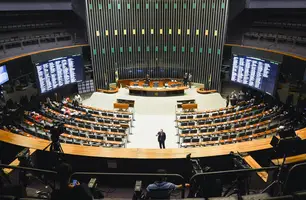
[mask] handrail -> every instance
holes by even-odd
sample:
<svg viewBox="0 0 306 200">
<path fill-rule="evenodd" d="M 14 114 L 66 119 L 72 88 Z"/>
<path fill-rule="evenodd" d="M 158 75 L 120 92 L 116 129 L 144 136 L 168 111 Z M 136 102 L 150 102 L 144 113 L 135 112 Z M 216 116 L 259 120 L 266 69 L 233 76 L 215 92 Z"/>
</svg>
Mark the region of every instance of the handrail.
<svg viewBox="0 0 306 200">
<path fill-rule="evenodd" d="M 175 177 L 179 178 L 182 182 L 181 181 L 182 187 L 181 194 L 181 198 L 184 198 L 185 196 L 185 181 L 184 177 L 178 174 L 167 174 L 149 173 L 111 173 L 93 172 L 75 172 L 70 176 L 70 180 L 73 176 L 82 175 L 96 175 L 115 176 L 147 176 L 147 177 L 151 176 L 155 177 L 154 176 L 158 177 L 160 176 L 171 177 Z"/>
<path fill-rule="evenodd" d="M 234 170 L 220 171 L 208 172 L 202 173 L 198 173 L 194 175 L 190 178 L 190 183 L 194 183 L 192 182 L 197 178 L 201 176 L 212 176 L 217 175 L 234 174 L 246 174 L 252 172 L 266 171 L 270 171 L 275 170 L 280 168 L 277 166 L 273 166 L 271 167 L 267 167 L 251 169 L 240 169 Z"/>
<path fill-rule="evenodd" d="M 0 169 L 6 168 L 15 169 L 30 171 L 37 172 L 46 173 L 53 174 L 57 174 L 57 172 L 49 170 L 46 170 L 34 168 L 26 167 L 18 166 L 10 165 L 0 164 Z"/>
</svg>

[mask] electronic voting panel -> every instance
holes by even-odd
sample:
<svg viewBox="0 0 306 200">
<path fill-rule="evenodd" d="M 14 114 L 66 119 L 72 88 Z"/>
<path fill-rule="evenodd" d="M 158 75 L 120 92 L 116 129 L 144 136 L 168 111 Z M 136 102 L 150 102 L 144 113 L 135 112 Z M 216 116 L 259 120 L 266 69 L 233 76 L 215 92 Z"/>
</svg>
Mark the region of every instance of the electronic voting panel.
<svg viewBox="0 0 306 200">
<path fill-rule="evenodd" d="M 46 61 L 47 62 L 35 63 L 36 67 L 39 84 L 41 93 L 45 93 L 68 84 L 75 83 L 83 80 L 83 71 L 84 69 L 82 57 L 79 55 L 73 55 L 71 56 L 61 57 Z"/>
<path fill-rule="evenodd" d="M 261 59 L 257 58 L 244 56 L 234 55 L 233 57 L 232 68 L 231 81 L 237 82 L 257 89 L 267 93 L 273 96 L 278 69 L 278 63 L 271 61 Z"/>
</svg>

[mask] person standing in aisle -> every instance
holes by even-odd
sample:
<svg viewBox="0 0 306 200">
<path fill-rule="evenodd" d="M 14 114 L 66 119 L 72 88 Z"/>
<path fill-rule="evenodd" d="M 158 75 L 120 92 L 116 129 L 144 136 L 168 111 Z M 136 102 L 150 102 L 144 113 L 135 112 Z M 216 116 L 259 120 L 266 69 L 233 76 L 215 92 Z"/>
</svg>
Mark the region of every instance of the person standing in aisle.
<svg viewBox="0 0 306 200">
<path fill-rule="evenodd" d="M 165 145 L 166 135 L 164 131 L 163 130 L 162 128 L 157 134 L 156 136 L 158 136 L 158 140 L 160 148 L 161 149 L 165 149 Z"/>
<path fill-rule="evenodd" d="M 185 73 L 184 78 L 183 76 L 183 80 L 184 86 L 187 86 L 188 78 L 188 73 Z"/>
<path fill-rule="evenodd" d="M 192 77 L 191 73 L 189 73 L 188 78 L 189 88 L 191 88 L 191 83 Z"/>
</svg>

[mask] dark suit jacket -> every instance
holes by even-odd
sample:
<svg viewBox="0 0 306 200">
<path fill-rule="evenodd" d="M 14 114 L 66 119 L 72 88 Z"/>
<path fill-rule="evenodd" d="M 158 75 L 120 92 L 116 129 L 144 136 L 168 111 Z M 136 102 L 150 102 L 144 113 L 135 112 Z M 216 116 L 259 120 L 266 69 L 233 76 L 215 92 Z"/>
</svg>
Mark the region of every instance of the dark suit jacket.
<svg viewBox="0 0 306 200">
<path fill-rule="evenodd" d="M 166 136 L 165 132 L 158 132 L 158 141 L 165 141 L 166 140 Z"/>
</svg>

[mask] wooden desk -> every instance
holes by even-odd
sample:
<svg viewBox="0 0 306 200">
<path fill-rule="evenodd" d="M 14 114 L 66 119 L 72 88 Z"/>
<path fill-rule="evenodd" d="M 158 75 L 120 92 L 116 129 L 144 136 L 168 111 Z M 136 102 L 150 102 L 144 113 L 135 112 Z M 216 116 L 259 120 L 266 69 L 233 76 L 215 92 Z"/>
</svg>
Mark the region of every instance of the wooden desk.
<svg viewBox="0 0 306 200">
<path fill-rule="evenodd" d="M 216 90 L 206 90 L 203 88 L 197 88 L 197 93 L 202 94 L 208 94 L 215 93 L 218 91 Z"/>
<path fill-rule="evenodd" d="M 293 156 L 290 156 L 286 158 L 285 163 L 286 164 L 291 164 L 295 163 L 304 162 L 306 161 L 306 152 L 305 154 L 301 154 Z M 283 158 L 277 158 L 279 159 L 273 159 L 272 162 L 274 165 L 281 165 L 283 161 Z"/>
<path fill-rule="evenodd" d="M 263 126 L 268 124 L 272 121 L 270 120 L 266 120 L 268 121 L 261 122 L 253 125 L 249 125 L 242 127 L 236 128 L 225 130 L 211 132 L 199 133 L 180 134 L 180 137 L 195 137 L 204 136 L 215 135 L 229 133 L 237 132 L 251 129 L 255 127 Z"/>
<path fill-rule="evenodd" d="M 145 87 L 134 87 L 130 86 L 129 89 L 129 93 L 130 95 L 145 96 L 171 96 L 184 95 L 184 90 L 189 88 L 184 86 L 171 88 L 172 87 L 167 88 L 163 88 Z"/>
<path fill-rule="evenodd" d="M 193 110 L 198 108 L 198 104 L 183 104 L 181 105 L 182 109 L 186 111 L 187 110 Z"/>
<path fill-rule="evenodd" d="M 249 166 L 253 169 L 257 169 L 262 168 L 252 156 L 248 155 L 246 156 L 243 157 L 243 158 Z M 265 171 L 260 171 L 262 172 L 257 172 L 257 175 L 265 182 L 267 182 L 268 178 L 268 173 Z"/>
<path fill-rule="evenodd" d="M 247 135 L 247 136 L 232 138 L 224 140 L 209 141 L 201 142 L 200 142 L 182 143 L 181 146 L 186 147 L 190 146 L 192 147 L 199 146 L 216 145 L 225 144 L 235 142 L 239 142 L 252 138 L 260 137 L 271 134 L 276 132 L 276 129 L 271 129 L 266 131 L 254 134 L 253 134 L 250 136 Z M 245 143 L 244 141 L 243 143 Z"/>
<path fill-rule="evenodd" d="M 251 108 L 247 108 L 249 109 L 239 111 L 237 112 L 225 114 L 218 115 L 207 117 L 198 118 L 186 119 L 178 119 L 177 122 L 182 122 L 197 121 L 209 120 L 213 120 L 215 119 L 229 117 L 234 115 L 238 115 L 250 112 L 254 109 Z"/>
<path fill-rule="evenodd" d="M 179 84 L 183 85 L 184 84 L 180 81 L 183 79 L 173 78 L 162 78 L 164 79 L 158 78 L 150 78 L 150 84 L 149 86 L 153 87 L 153 82 L 159 82 L 159 87 L 163 87 L 165 83 L 171 84 Z M 124 79 L 118 80 L 118 83 L 123 86 L 121 87 L 134 86 L 132 85 L 136 84 L 140 86 L 143 86 L 145 79 L 145 77 L 143 78 L 138 79 L 138 81 L 135 81 L 135 79 Z M 176 82 L 174 81 L 171 80 L 176 80 Z"/>
<path fill-rule="evenodd" d="M 192 153 L 193 158 L 227 155 L 232 151 L 237 152 L 251 152 L 255 151 L 269 149 L 273 147 L 270 144 L 271 138 L 265 138 L 261 139 L 256 140 L 218 146 L 212 146 L 201 148 L 197 148 L 165 149 L 153 149 L 131 148 L 124 149 L 118 148 L 111 148 L 93 147 L 83 146 L 71 144 L 62 144 L 63 151 L 67 154 L 73 155 L 94 157 L 113 158 L 138 159 L 184 159 L 188 153 Z M 0 141 L 1 141 L 19 146 L 27 147 L 35 149 L 40 150 L 44 149 L 49 143 L 49 141 L 41 139 L 36 139 L 19 135 L 12 133 L 6 131 L 0 130 Z M 306 139 L 306 128 L 296 131 L 303 141 Z"/>
<path fill-rule="evenodd" d="M 109 110 L 102 109 L 94 107 L 83 105 L 81 105 L 81 107 L 97 111 L 99 111 L 112 113 L 123 114 L 130 115 L 134 114 L 132 112 L 124 111 Z"/>
<path fill-rule="evenodd" d="M 119 88 L 115 88 L 113 89 L 108 90 L 102 89 L 97 89 L 97 92 L 107 93 L 108 94 L 114 94 L 118 92 L 119 90 Z"/>
<path fill-rule="evenodd" d="M 100 140 L 101 139 L 88 138 L 77 136 L 72 135 L 65 133 L 61 134 L 62 137 L 75 139 L 84 141 L 89 142 L 99 143 L 104 144 L 119 145 L 123 145 L 123 142 L 116 141 Z"/>
<path fill-rule="evenodd" d="M 124 110 L 128 110 L 129 106 L 129 104 L 123 103 L 114 103 L 113 106 L 114 104 L 114 109 Z"/>
<path fill-rule="evenodd" d="M 88 123 L 104 126 L 112 127 L 116 127 L 129 128 L 129 124 L 119 124 L 105 123 L 93 121 L 87 120 L 82 119 L 70 116 L 67 117 L 70 118 L 71 118 L 77 121 L 83 122 L 84 123 Z M 64 115 L 60 113 L 49 108 L 47 108 L 48 111 L 56 115 Z M 100 116 L 99 114 L 98 116 Z"/>
<path fill-rule="evenodd" d="M 196 114 L 211 113 L 224 111 L 231 110 L 235 109 L 238 105 L 236 105 L 234 106 L 224 107 L 219 109 L 215 109 L 203 111 L 187 112 L 177 112 L 176 115 L 185 115 Z M 245 105 L 249 103 L 247 102 L 242 102 L 238 104 L 240 105 L 245 104 Z"/>
<path fill-rule="evenodd" d="M 230 121 L 217 123 L 207 124 L 202 125 L 186 126 L 178 126 L 179 129 L 195 129 L 207 127 L 214 127 L 222 125 L 230 124 L 239 122 L 252 119 L 259 117 L 263 115 L 266 115 L 271 113 L 272 111 L 272 109 L 268 110 L 270 111 L 266 111 L 263 113 L 259 113 L 259 114 L 248 117 L 243 118 Z"/>
</svg>

